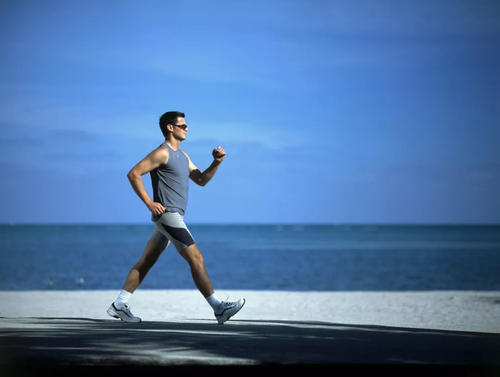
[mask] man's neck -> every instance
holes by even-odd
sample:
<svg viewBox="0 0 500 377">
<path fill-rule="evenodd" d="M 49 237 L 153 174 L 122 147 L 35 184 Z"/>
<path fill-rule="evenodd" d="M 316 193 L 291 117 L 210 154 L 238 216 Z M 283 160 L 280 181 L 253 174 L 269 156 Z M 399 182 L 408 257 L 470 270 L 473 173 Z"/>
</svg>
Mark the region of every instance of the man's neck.
<svg viewBox="0 0 500 377">
<path fill-rule="evenodd" d="M 165 139 L 165 143 L 169 145 L 174 151 L 177 151 L 179 148 L 181 141 L 171 136 L 171 137 Z"/>
</svg>

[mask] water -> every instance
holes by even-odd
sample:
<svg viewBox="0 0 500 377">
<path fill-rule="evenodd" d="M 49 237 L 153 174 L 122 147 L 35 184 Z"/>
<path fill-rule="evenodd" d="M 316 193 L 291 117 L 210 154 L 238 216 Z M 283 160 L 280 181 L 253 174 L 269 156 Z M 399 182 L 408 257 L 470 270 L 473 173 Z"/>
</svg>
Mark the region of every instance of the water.
<svg viewBox="0 0 500 377">
<path fill-rule="evenodd" d="M 438 290 L 500 290 L 500 226 L 408 226 L 276 225 L 240 225 L 228 226 L 206 225 L 191 225 L 190 229 L 204 255 L 206 266 L 215 289 L 300 290 L 361 290 L 365 291 Z M 0 229 L 0 290 L 63 289 L 120 289 L 131 266 L 138 260 L 153 229 L 153 225 L 10 225 L 2 225 Z M 169 246 L 145 279 L 140 288 L 165 289 L 194 289 L 189 267 L 173 247 Z"/>
</svg>

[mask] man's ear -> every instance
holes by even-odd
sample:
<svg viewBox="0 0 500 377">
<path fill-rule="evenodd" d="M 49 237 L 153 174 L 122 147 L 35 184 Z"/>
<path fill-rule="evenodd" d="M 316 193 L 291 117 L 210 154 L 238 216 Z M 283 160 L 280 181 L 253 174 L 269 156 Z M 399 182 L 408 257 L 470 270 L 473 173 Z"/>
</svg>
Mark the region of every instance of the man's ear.
<svg viewBox="0 0 500 377">
<path fill-rule="evenodd" d="M 167 128 L 168 131 L 173 132 L 174 130 L 174 126 L 171 124 L 167 124 L 166 128 Z"/>
</svg>

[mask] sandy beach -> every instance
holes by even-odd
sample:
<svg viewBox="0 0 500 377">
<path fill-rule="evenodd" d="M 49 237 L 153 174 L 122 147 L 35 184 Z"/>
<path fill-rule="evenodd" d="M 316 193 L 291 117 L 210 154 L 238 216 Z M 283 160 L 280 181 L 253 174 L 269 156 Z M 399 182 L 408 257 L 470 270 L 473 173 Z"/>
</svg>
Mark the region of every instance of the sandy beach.
<svg viewBox="0 0 500 377">
<path fill-rule="evenodd" d="M 500 292 L 446 291 L 404 292 L 301 292 L 279 291 L 217 291 L 220 298 L 236 299 L 243 296 L 247 300 L 243 309 L 225 325 L 217 325 L 212 310 L 197 290 L 137 290 L 130 302 L 134 314 L 142 317 L 143 322 L 138 324 L 124 323 L 107 316 L 106 309 L 119 292 L 114 290 L 94 291 L 0 291 L 0 364 L 8 367 L 29 361 L 31 365 L 131 365 L 154 366 L 183 365 L 307 365 L 311 364 L 448 365 L 481 365 L 492 366 L 500 364 Z"/>
<path fill-rule="evenodd" d="M 443 330 L 500 333 L 500 292 L 448 291 L 404 292 L 314 292 L 222 290 L 216 293 L 223 299 L 227 297 L 233 300 L 243 297 L 247 300 L 245 307 L 234 319 L 243 320 L 252 320 L 317 321 L 342 324 L 357 324 Z M 80 291 L 0 291 L 0 317 L 67 317 L 101 319 L 111 319 L 105 312 L 109 305 L 117 296 L 118 290 L 101 290 L 95 291 L 84 290 Z M 212 310 L 197 290 L 139 290 L 133 296 L 130 302 L 133 312 L 145 321 L 187 321 L 192 320 L 215 321 Z"/>
</svg>

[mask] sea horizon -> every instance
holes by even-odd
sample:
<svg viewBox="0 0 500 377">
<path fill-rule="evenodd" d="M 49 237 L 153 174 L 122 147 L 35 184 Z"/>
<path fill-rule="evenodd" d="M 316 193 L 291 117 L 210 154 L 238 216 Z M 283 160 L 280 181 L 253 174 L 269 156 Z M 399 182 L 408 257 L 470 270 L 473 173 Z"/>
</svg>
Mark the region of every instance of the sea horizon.
<svg viewBox="0 0 500 377">
<path fill-rule="evenodd" d="M 459 222 L 455 223 L 447 222 L 410 222 L 406 223 L 378 222 L 191 222 L 186 219 L 186 223 L 197 226 L 256 226 L 272 226 L 276 225 L 289 226 L 373 226 L 487 226 L 500 227 L 500 223 L 463 223 Z M 155 225 L 151 220 L 144 222 L 0 222 L 0 226 L 10 226 L 23 225 L 34 226 L 38 225 L 61 226 L 67 225 L 70 226 L 79 226 L 84 225 L 97 226 L 118 225 L 130 226 Z"/>
<path fill-rule="evenodd" d="M 348 291 L 456 290 L 500 290 L 500 225 L 456 224 L 304 224 L 297 223 L 199 224 L 187 222 L 195 241 L 204 255 L 207 269 L 215 287 L 226 289 Z M 3 261 L 0 267 L 0 290 L 63 289 L 116 289 L 121 287 L 127 273 L 140 257 L 154 229 L 154 222 L 137 224 L 123 223 L 104 223 L 56 224 L 44 223 L 0 225 L 0 255 Z M 188 265 L 170 245 L 143 281 L 141 288 L 158 289 L 190 289 L 194 287 Z"/>
</svg>

